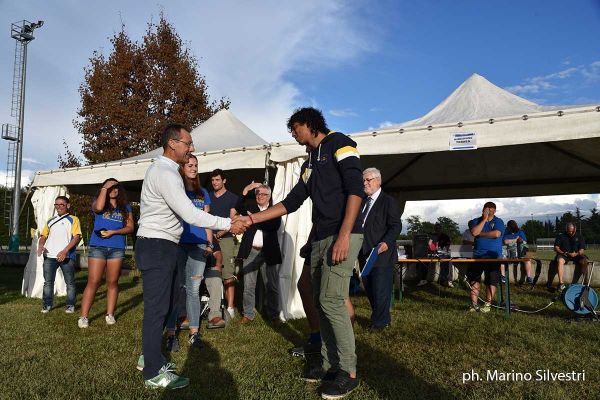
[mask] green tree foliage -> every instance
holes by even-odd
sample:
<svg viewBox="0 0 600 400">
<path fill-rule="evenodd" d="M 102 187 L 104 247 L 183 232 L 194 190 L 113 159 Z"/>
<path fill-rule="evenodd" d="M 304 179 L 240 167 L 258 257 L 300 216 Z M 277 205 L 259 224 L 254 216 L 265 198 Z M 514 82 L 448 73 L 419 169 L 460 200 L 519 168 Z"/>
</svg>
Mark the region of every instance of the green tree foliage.
<svg viewBox="0 0 600 400">
<path fill-rule="evenodd" d="M 536 220 L 529 220 L 520 227 L 524 231 L 529 243 L 535 243 L 535 240 L 547 237 L 547 233 L 546 228 L 543 222 Z"/>
<path fill-rule="evenodd" d="M 411 237 L 416 234 L 429 234 L 433 232 L 434 228 L 434 223 L 427 221 L 423 221 L 420 216 L 412 215 L 406 219 L 408 236 Z M 442 231 L 448 235 L 453 243 L 460 243 L 461 234 L 458 223 L 447 217 L 438 217 L 436 223 L 440 223 L 442 227 Z"/>
<path fill-rule="evenodd" d="M 193 127 L 206 120 L 220 109 L 229 107 L 229 101 L 223 97 L 218 101 L 210 101 L 205 77 L 198 73 L 198 63 L 166 18 L 161 14 L 158 23 L 149 23 L 141 43 L 131 41 L 124 28 L 110 39 L 113 49 L 107 57 L 96 50 L 90 60 L 90 65 L 85 68 L 85 78 L 79 89 L 81 100 L 81 106 L 74 124 L 83 138 L 82 151 L 87 162 L 92 163 L 111 161 L 140 154 L 160 147 L 160 131 L 168 122 L 178 122 Z"/>
</svg>

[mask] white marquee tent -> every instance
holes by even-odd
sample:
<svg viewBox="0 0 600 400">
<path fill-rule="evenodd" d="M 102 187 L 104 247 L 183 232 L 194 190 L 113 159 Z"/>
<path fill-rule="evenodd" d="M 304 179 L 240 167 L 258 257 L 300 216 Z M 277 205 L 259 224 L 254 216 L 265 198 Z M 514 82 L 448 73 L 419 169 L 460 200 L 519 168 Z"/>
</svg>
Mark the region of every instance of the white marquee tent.
<svg viewBox="0 0 600 400">
<path fill-rule="evenodd" d="M 600 192 L 600 106 L 562 107 L 541 106 L 518 97 L 494 85 L 476 73 L 468 79 L 437 107 L 423 117 L 392 127 L 361 132 L 351 135 L 358 145 L 363 167 L 374 166 L 382 171 L 385 190 L 396 195 L 403 205 L 405 201 L 491 197 L 506 197 Z M 300 166 L 304 158 L 304 149 L 293 141 L 208 152 L 199 154 L 199 163 L 203 171 L 219 168 L 238 171 L 242 168 L 263 168 L 274 163 L 277 168 L 273 194 L 274 201 L 281 200 L 297 180 Z M 139 181 L 151 160 L 128 160 L 74 169 L 40 172 L 34 177 L 33 187 L 62 185 L 74 192 L 80 192 L 85 185 L 96 185 L 110 175 L 124 181 Z M 294 289 L 303 265 L 297 250 L 305 241 L 310 227 L 310 204 L 305 204 L 299 212 L 284 218 L 283 247 L 284 259 L 281 269 L 281 288 L 290 288 L 284 301 L 286 318 L 303 316 L 301 303 Z M 471 133 L 477 147 L 473 150 L 450 151 L 450 138 L 459 133 Z"/>
</svg>

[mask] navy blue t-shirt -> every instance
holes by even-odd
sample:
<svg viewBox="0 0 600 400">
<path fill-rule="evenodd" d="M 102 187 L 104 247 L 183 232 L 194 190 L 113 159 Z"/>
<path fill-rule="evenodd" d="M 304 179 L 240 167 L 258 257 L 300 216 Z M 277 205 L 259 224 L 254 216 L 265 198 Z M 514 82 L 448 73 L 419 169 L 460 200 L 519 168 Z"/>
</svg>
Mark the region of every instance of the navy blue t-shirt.
<svg viewBox="0 0 600 400">
<path fill-rule="evenodd" d="M 230 218 L 230 209 L 235 209 L 237 204 L 239 200 L 239 197 L 233 193 L 229 191 L 227 191 L 222 195 L 220 197 L 216 197 L 214 191 L 210 193 L 210 197 L 211 205 L 210 214 L 220 217 L 226 218 Z M 231 233 L 227 233 L 222 236 L 227 237 L 231 236 Z"/>
<path fill-rule="evenodd" d="M 476 236 L 475 239 L 473 253 L 474 257 L 483 258 L 502 258 L 502 250 L 503 236 L 505 229 L 505 225 L 501 218 L 494 216 L 492 220 L 485 223 L 481 232 L 490 232 L 495 230 L 500 231 L 500 236 L 497 238 L 491 238 Z M 482 221 L 482 216 L 469 221 L 469 229 L 477 225 Z"/>
</svg>

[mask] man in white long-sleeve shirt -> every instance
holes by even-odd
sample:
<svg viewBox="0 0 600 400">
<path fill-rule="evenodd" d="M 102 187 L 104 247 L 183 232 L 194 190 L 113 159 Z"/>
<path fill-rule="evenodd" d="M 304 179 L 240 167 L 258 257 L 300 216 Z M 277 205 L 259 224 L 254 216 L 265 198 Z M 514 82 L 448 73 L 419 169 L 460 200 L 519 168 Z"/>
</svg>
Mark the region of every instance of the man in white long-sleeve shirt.
<svg viewBox="0 0 600 400">
<path fill-rule="evenodd" d="M 176 267 L 178 245 L 183 229 L 181 221 L 204 228 L 240 233 L 245 229 L 241 221 L 213 216 L 195 207 L 185 193 L 183 182 L 178 170 L 179 165 L 187 162 L 194 147 L 189 130 L 184 125 L 172 124 L 166 127 L 161 136 L 164 152 L 147 170 L 142 187 L 140 209 L 141 213 L 135 251 L 136 266 L 142 272 L 144 312 L 142 330 L 142 350 L 143 356 L 137 364 L 142 367 L 146 387 L 174 389 L 185 387 L 189 384 L 189 379 L 172 373 L 172 364 L 165 364 L 161 351 L 162 333 L 167 315 L 174 301 L 173 278 Z"/>
</svg>

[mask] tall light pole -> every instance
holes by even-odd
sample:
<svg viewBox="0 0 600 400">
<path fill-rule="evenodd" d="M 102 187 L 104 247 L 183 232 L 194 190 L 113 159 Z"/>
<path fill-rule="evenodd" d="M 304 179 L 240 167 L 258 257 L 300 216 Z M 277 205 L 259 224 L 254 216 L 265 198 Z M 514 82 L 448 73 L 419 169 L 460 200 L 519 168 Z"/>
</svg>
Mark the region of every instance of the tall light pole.
<svg viewBox="0 0 600 400">
<path fill-rule="evenodd" d="M 11 24 L 11 37 L 16 40 L 15 55 L 15 64 L 13 82 L 13 90 L 12 115 L 17 118 L 16 136 L 16 157 L 14 160 L 14 179 L 13 196 L 11 206 L 9 251 L 18 251 L 19 247 L 19 225 L 21 178 L 24 122 L 25 89 L 26 79 L 27 49 L 28 43 L 35 39 L 32 32 L 43 25 L 45 21 L 39 21 L 34 23 L 25 20 Z M 4 128 L 3 131 L 3 138 L 10 140 L 15 140 L 15 138 L 4 137 Z M 7 126 L 6 132 L 10 131 Z"/>
</svg>

